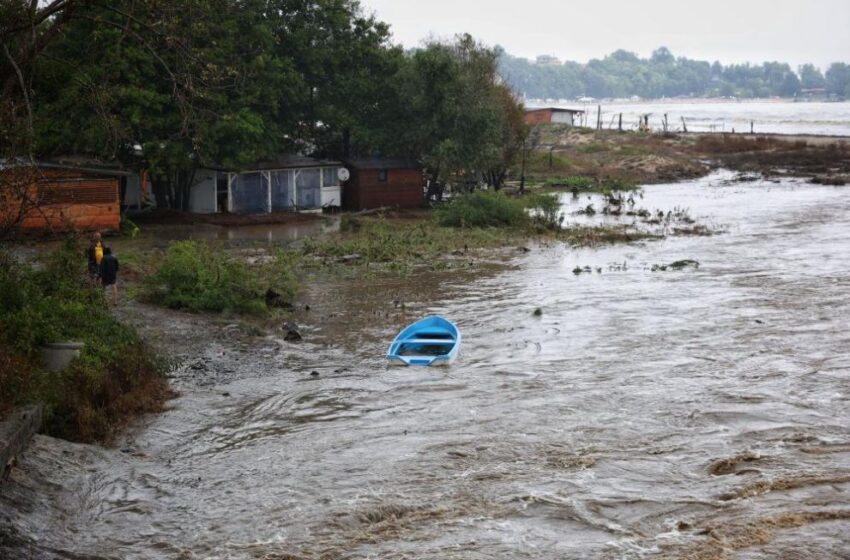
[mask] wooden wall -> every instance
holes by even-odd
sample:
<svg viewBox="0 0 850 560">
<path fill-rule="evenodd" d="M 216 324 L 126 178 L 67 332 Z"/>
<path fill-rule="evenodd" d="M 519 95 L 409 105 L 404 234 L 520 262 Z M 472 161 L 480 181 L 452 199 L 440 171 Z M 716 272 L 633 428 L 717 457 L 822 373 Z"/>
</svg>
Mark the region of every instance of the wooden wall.
<svg viewBox="0 0 850 560">
<path fill-rule="evenodd" d="M 343 187 L 343 205 L 346 210 L 357 210 L 385 207 L 410 208 L 418 208 L 424 205 L 424 178 L 421 169 L 408 169 L 392 168 L 386 170 L 386 181 L 379 181 L 379 169 L 353 170 L 351 177 Z"/>
<path fill-rule="evenodd" d="M 552 111 L 549 109 L 543 109 L 539 110 L 527 111 L 524 116 L 524 122 L 529 125 L 544 124 L 552 122 Z"/>
<path fill-rule="evenodd" d="M 120 221 L 119 178 L 79 170 L 65 170 L 41 169 L 34 172 L 29 171 L 27 192 L 30 199 L 37 201 L 38 208 L 30 208 L 19 224 L 20 229 L 27 232 L 70 231 L 118 231 Z M 20 199 L 16 200 L 12 199 L 5 202 L 0 210 L 0 220 L 8 220 L 19 212 L 21 205 Z M 19 174 L 18 182 L 23 185 L 23 180 Z"/>
</svg>

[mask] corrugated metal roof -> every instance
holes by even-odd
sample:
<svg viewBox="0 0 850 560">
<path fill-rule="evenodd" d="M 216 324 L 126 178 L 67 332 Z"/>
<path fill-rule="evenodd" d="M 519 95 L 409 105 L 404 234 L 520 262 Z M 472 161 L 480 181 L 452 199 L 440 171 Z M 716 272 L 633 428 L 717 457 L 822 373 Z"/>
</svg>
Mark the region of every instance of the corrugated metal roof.
<svg viewBox="0 0 850 560">
<path fill-rule="evenodd" d="M 530 113 L 542 111 L 563 112 L 567 113 L 576 114 L 584 113 L 586 111 L 582 110 L 565 108 L 553 107 L 548 107 L 544 108 L 525 109 L 525 113 Z"/>
<path fill-rule="evenodd" d="M 79 171 L 94 174 L 114 176 L 129 176 L 131 172 L 117 167 L 117 164 L 107 163 L 98 161 L 72 157 L 73 158 L 59 158 L 52 160 L 36 160 L 35 164 L 38 168 L 67 170 L 72 171 Z M 0 170 L 7 169 L 25 167 L 31 167 L 31 161 L 25 158 L 18 158 L 11 162 L 8 160 L 0 159 Z"/>
<path fill-rule="evenodd" d="M 303 168 L 330 166 L 343 166 L 342 162 L 333 160 L 320 159 L 294 154 L 281 154 L 271 160 L 259 162 L 246 166 L 242 172 L 246 172 L 263 170 Z"/>
</svg>

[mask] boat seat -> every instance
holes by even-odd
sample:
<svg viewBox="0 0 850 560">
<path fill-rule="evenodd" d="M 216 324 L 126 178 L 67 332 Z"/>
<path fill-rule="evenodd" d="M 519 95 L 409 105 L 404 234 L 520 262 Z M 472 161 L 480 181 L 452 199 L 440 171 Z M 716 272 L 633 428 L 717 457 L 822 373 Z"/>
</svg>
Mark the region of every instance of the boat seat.
<svg viewBox="0 0 850 560">
<path fill-rule="evenodd" d="M 400 341 L 400 343 L 405 344 L 418 344 L 441 345 L 454 345 L 456 341 L 454 339 L 438 338 L 421 338 L 417 337 Z"/>
</svg>

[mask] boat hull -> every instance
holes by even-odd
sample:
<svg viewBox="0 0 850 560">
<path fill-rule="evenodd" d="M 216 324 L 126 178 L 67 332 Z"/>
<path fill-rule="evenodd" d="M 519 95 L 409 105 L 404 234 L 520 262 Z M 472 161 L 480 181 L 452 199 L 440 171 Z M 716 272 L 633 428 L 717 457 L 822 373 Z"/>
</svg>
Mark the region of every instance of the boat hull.
<svg viewBox="0 0 850 560">
<path fill-rule="evenodd" d="M 391 344 L 387 353 L 387 357 L 391 365 L 420 366 L 430 366 L 449 365 L 455 360 L 459 352 L 461 337 L 460 332 L 452 322 L 439 316 L 430 316 L 413 323 L 401 331 Z"/>
</svg>

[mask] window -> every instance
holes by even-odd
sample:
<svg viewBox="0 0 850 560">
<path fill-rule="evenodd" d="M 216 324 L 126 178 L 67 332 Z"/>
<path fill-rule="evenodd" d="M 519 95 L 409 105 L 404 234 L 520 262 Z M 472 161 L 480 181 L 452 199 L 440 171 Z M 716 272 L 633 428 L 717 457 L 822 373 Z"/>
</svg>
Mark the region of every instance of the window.
<svg viewBox="0 0 850 560">
<path fill-rule="evenodd" d="M 321 177 L 319 169 L 302 169 L 296 173 L 296 185 L 297 197 L 296 204 L 300 209 L 321 208 L 321 200 L 320 185 Z"/>
<path fill-rule="evenodd" d="M 235 213 L 257 213 L 268 212 L 268 186 L 264 173 L 256 172 L 249 172 L 234 175 L 231 184 L 231 210 Z"/>
<path fill-rule="evenodd" d="M 387 180 L 387 170 L 385 169 L 379 169 L 377 174 L 377 178 L 379 182 L 386 182 Z"/>
<path fill-rule="evenodd" d="M 322 168 L 322 175 L 323 187 L 336 186 L 338 185 L 337 168 Z"/>
</svg>

